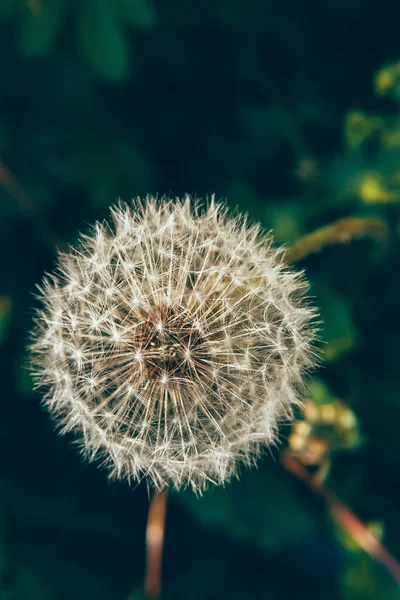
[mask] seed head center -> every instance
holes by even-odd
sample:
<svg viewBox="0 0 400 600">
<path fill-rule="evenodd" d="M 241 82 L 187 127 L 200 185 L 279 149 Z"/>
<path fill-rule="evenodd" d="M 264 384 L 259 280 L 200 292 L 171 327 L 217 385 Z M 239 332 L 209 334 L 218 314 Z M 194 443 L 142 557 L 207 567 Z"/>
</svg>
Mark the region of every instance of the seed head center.
<svg viewBox="0 0 400 600">
<path fill-rule="evenodd" d="M 175 382 L 189 380 L 204 370 L 209 353 L 204 335 L 199 331 L 198 323 L 191 316 L 189 311 L 183 307 L 167 306 L 159 306 L 140 314 L 140 322 L 135 330 L 134 339 L 135 353 L 140 355 L 142 363 L 150 379 L 159 381 L 164 385 Z"/>
</svg>

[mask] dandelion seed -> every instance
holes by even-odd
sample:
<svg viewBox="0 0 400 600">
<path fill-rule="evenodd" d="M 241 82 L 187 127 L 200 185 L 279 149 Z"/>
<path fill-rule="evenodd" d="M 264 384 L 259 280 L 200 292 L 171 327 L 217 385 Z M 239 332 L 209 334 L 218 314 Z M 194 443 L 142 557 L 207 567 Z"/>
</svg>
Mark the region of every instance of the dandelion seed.
<svg viewBox="0 0 400 600">
<path fill-rule="evenodd" d="M 200 493 L 212 482 L 219 485 L 238 473 L 240 464 L 254 465 L 263 447 L 276 443 L 278 424 L 292 416 L 293 407 L 300 402 L 304 374 L 313 364 L 314 311 L 306 301 L 307 286 L 302 276 L 286 267 L 283 251 L 274 247 L 270 236 L 241 217 L 230 217 L 225 207 L 212 201 L 204 210 L 188 197 L 177 201 L 148 199 L 131 206 L 121 203 L 111 210 L 111 223 L 98 223 L 69 254 L 60 254 L 57 273 L 46 278 L 39 292 L 44 307 L 38 313 L 32 348 L 32 362 L 37 384 L 44 389 L 44 400 L 64 432 L 74 430 L 89 460 L 98 455 L 116 477 L 135 481 L 144 477 L 157 489 L 189 486 Z"/>
</svg>

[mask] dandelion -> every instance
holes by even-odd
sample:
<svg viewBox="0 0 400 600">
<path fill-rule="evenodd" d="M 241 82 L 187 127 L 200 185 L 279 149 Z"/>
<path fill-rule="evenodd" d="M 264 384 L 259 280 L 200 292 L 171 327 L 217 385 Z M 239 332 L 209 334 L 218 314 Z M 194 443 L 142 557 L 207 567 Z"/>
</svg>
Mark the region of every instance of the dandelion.
<svg viewBox="0 0 400 600">
<path fill-rule="evenodd" d="M 111 220 L 96 224 L 69 253 L 59 255 L 57 272 L 46 277 L 39 291 L 43 307 L 38 311 L 32 345 L 32 363 L 37 385 L 44 389 L 44 401 L 63 432 L 74 431 L 87 458 L 100 457 L 114 477 L 135 480 L 145 477 L 156 490 L 188 486 L 201 493 L 209 483 L 222 484 L 238 471 L 240 464 L 254 465 L 263 448 L 276 444 L 278 423 L 291 418 L 295 406 L 300 402 L 304 374 L 313 365 L 313 310 L 306 301 L 307 285 L 302 276 L 285 265 L 283 249 L 274 248 L 271 236 L 241 216 L 230 217 L 226 208 L 213 200 L 203 209 L 188 197 L 176 201 L 148 198 L 131 206 L 121 203 L 111 210 Z"/>
</svg>

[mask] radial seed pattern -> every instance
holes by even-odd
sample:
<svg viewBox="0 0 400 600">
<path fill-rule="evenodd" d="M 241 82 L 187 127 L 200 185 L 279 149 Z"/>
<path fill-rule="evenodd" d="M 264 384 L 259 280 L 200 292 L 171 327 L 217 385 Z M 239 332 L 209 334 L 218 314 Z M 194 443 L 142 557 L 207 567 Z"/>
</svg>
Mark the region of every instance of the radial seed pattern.
<svg viewBox="0 0 400 600">
<path fill-rule="evenodd" d="M 244 217 L 229 217 L 224 207 L 212 201 L 204 211 L 188 197 L 181 201 L 157 200 L 151 198 L 128 205 L 121 203 L 113 209 L 111 222 L 97 223 L 74 250 L 59 256 L 58 271 L 45 279 L 40 292 L 43 308 L 38 312 L 32 347 L 33 367 L 38 385 L 45 389 L 45 402 L 64 432 L 74 430 L 88 458 L 101 457 L 115 477 L 136 480 L 145 476 L 155 488 L 190 486 L 200 493 L 209 482 L 222 483 L 237 471 L 239 463 L 253 464 L 263 446 L 275 443 L 279 421 L 292 417 L 292 407 L 298 403 L 304 372 L 312 365 L 313 312 L 305 299 L 307 287 L 301 275 L 285 266 L 282 250 L 273 247 L 271 238 L 257 225 L 249 225 Z"/>
</svg>

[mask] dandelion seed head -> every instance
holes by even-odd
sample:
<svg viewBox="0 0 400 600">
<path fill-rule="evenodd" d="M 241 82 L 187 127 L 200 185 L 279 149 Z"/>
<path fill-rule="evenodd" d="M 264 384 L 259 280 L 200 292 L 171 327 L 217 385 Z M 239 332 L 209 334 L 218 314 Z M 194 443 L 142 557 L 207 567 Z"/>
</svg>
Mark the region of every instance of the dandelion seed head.
<svg viewBox="0 0 400 600">
<path fill-rule="evenodd" d="M 224 206 L 213 201 L 204 209 L 188 197 L 177 201 L 149 198 L 129 205 L 121 202 L 111 210 L 111 220 L 95 225 L 68 254 L 59 254 L 57 272 L 46 277 L 39 291 L 43 307 L 38 310 L 32 345 L 32 363 L 37 385 L 44 389 L 44 400 L 62 431 L 74 431 L 87 458 L 100 457 L 113 476 L 134 481 L 145 477 L 156 489 L 191 486 L 199 494 L 211 483 L 221 484 L 237 473 L 241 464 L 254 465 L 263 448 L 276 443 L 279 423 L 292 417 L 294 408 L 301 400 L 304 375 L 313 365 L 314 312 L 306 299 L 307 285 L 302 275 L 285 265 L 283 250 L 275 247 L 270 235 L 240 216 L 231 217 Z"/>
</svg>

